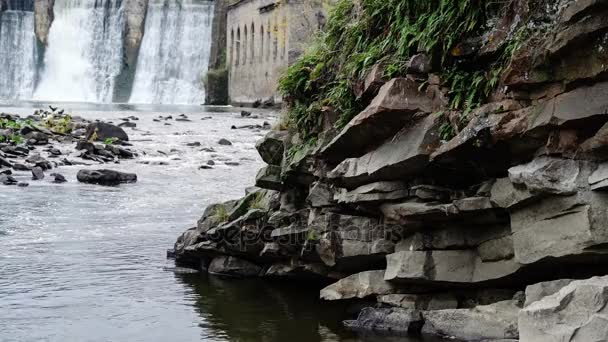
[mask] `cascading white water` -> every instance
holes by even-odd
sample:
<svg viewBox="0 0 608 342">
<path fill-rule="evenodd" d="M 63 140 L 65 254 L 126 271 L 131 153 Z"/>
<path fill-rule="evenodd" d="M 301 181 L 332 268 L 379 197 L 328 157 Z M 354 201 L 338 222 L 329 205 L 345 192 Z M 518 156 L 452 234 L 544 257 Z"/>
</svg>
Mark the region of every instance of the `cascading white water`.
<svg viewBox="0 0 608 342">
<path fill-rule="evenodd" d="M 91 102 L 112 102 L 112 98 L 116 75 L 120 73 L 122 66 L 123 49 L 122 38 L 124 17 L 120 0 L 55 0 L 54 10 L 55 18 L 49 33 L 48 48 L 46 52 L 43 69 L 40 82 L 34 94 L 34 99 L 41 100 Z"/>
<path fill-rule="evenodd" d="M 17 100 L 30 99 L 32 95 L 34 88 L 36 73 L 36 65 L 37 51 L 36 40 L 34 32 L 34 15 L 32 11 L 12 10 L 8 10 L 0 13 L 0 99 L 5 100 Z"/>
<path fill-rule="evenodd" d="M 151 0 L 147 14 L 144 37 L 138 60 L 132 94 L 130 103 L 198 104 L 203 102 L 204 98 L 203 77 L 208 65 L 214 4 L 210 1 L 192 0 Z"/>
</svg>

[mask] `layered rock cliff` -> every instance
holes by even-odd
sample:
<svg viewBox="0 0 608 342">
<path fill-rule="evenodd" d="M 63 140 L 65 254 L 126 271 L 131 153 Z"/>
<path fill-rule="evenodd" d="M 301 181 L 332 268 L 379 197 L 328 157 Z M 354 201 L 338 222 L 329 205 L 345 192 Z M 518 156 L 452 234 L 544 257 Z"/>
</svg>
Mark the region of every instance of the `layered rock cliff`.
<svg viewBox="0 0 608 342">
<path fill-rule="evenodd" d="M 459 86 L 435 49 L 425 50 L 419 46 L 405 63 L 404 72 L 390 75 L 383 60 L 350 85 L 363 109 L 342 125 L 337 121 L 341 108 L 323 106 L 312 120 L 296 111 L 298 122 L 268 134 L 256 147 L 268 166 L 258 172 L 256 186 L 242 199 L 209 206 L 196 226 L 179 237 L 174 250 L 177 262 L 218 274 L 316 280 L 329 284 L 319 292 L 324 300 L 357 300 L 374 302 L 355 319 L 344 323 L 351 328 L 446 336 L 466 340 L 503 339 L 527 341 L 603 341 L 608 339 L 607 278 L 587 278 L 606 275 L 608 235 L 608 29 L 608 2 L 600 0 L 559 1 L 513 0 L 486 21 L 479 36 L 473 31 L 449 47 L 451 66 L 472 74 L 504 62 L 498 73 L 484 72 Z M 477 105 L 462 107 L 455 101 L 461 92 L 468 93 L 484 80 L 493 88 Z M 289 109 L 293 116 L 296 98 Z"/>
</svg>

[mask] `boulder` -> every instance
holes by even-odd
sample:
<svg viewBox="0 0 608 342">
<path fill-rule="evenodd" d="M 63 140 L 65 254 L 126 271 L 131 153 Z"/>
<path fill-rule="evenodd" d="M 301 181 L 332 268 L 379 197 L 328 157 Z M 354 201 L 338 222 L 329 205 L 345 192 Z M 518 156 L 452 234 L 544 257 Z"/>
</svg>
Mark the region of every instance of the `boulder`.
<svg viewBox="0 0 608 342">
<path fill-rule="evenodd" d="M 575 280 L 571 279 L 559 279 L 559 280 L 543 282 L 527 286 L 525 292 L 525 302 L 524 307 L 526 307 L 537 301 L 541 300 L 545 297 L 550 296 L 560 291 L 560 290 Z"/>
<path fill-rule="evenodd" d="M 478 306 L 472 309 L 451 309 L 427 311 L 423 313 L 424 323 L 421 331 L 425 334 L 438 335 L 438 336 L 469 341 L 489 340 L 512 339 L 518 339 L 518 313 L 520 309 L 515 301 L 510 300 L 483 306 Z"/>
<path fill-rule="evenodd" d="M 335 204 L 334 197 L 334 191 L 333 187 L 329 184 L 322 182 L 317 182 L 312 185 L 307 198 L 307 202 L 313 207 L 324 207 L 331 206 Z"/>
<path fill-rule="evenodd" d="M 53 181 L 53 183 L 55 183 L 59 184 L 67 182 L 66 178 L 61 174 L 57 173 L 52 173 L 50 176 L 54 178 Z"/>
<path fill-rule="evenodd" d="M 264 138 L 260 140 L 256 143 L 256 148 L 258 151 L 264 162 L 270 165 L 275 165 L 280 166 L 283 159 L 285 141 L 289 133 L 285 131 L 270 131 Z"/>
<path fill-rule="evenodd" d="M 219 146 L 220 145 L 227 146 L 231 146 L 232 144 L 232 142 L 227 139 L 223 138 L 218 141 Z"/>
<path fill-rule="evenodd" d="M 32 170 L 32 180 L 40 180 L 44 179 L 44 173 L 42 168 L 40 167 L 34 167 Z"/>
<path fill-rule="evenodd" d="M 520 342 L 546 342 L 561 341 L 576 342 L 605 341 L 608 337 L 608 277 L 596 277 L 591 279 L 574 281 L 567 285 L 557 292 L 532 303 L 519 312 L 519 322 Z"/>
<path fill-rule="evenodd" d="M 328 174 L 329 178 L 350 188 L 356 187 L 373 182 L 401 180 L 417 175 L 427 166 L 431 153 L 440 145 L 439 127 L 441 122 L 436 115 L 430 115 L 403 129 L 392 138 L 376 149 L 358 158 L 346 159 Z"/>
<path fill-rule="evenodd" d="M 519 184 L 513 184 L 509 178 L 501 178 L 496 180 L 491 189 L 491 200 L 493 204 L 499 207 L 507 209 L 515 208 L 518 206 L 525 205 L 540 197 L 540 194 L 534 194 L 524 186 Z"/>
<path fill-rule="evenodd" d="M 424 92 L 419 91 L 420 84 L 410 78 L 397 78 L 391 80 L 381 88 L 379 93 L 365 110 L 353 118 L 343 130 L 326 146 L 321 151 L 321 157 L 329 160 L 338 161 L 346 158 L 359 157 L 371 148 L 397 133 L 405 124 L 414 119 L 415 114 L 422 112 L 427 114 L 433 110 L 431 101 Z"/>
<path fill-rule="evenodd" d="M 94 136 L 97 141 L 102 141 L 114 138 L 123 141 L 128 141 L 129 138 L 126 132 L 121 128 L 111 124 L 102 122 L 95 122 L 88 125 L 86 129 L 86 133 L 85 140 L 90 142 Z"/>
<path fill-rule="evenodd" d="M 382 332 L 419 334 L 424 321 L 420 311 L 400 308 L 373 308 L 369 307 L 363 309 L 356 320 L 350 320 L 344 321 L 344 325 L 350 329 L 360 331 L 373 331 Z"/>
<path fill-rule="evenodd" d="M 356 298 L 363 298 L 376 295 L 383 295 L 398 292 L 394 285 L 384 280 L 384 270 L 377 270 L 375 271 L 367 271 L 355 274 L 342 279 L 335 283 L 328 286 L 321 290 L 320 294 L 320 298 L 324 300 L 340 300 Z"/>
<path fill-rule="evenodd" d="M 255 185 L 260 188 L 279 191 L 283 190 L 283 183 L 281 179 L 281 172 L 282 170 L 280 166 L 271 165 L 267 165 L 267 166 L 259 170 L 256 176 L 256 181 Z"/>
<path fill-rule="evenodd" d="M 516 166 L 509 169 L 509 178 L 512 183 L 525 186 L 528 190 L 534 193 L 545 193 L 566 195 L 574 193 L 577 189 L 577 181 L 581 171 L 578 161 L 573 160 L 541 156 L 526 164 Z"/>
<path fill-rule="evenodd" d="M 374 65 L 367 75 L 363 83 L 359 87 L 355 87 L 355 94 L 358 99 L 362 99 L 366 100 L 371 98 L 377 94 L 379 90 L 387 81 L 384 75 L 384 67 L 381 63 Z"/>
<path fill-rule="evenodd" d="M 602 249 L 594 250 L 594 246 L 601 246 L 608 243 L 608 233 L 605 228 L 605 223 L 608 218 L 604 208 L 608 205 L 608 198 L 600 192 L 580 191 L 576 195 L 568 196 L 552 196 L 527 206 L 511 212 L 511 226 L 513 233 L 513 238 L 515 258 L 521 264 L 531 264 L 546 259 L 562 257 L 580 258 L 586 255 L 603 254 Z"/>
<path fill-rule="evenodd" d="M 238 277 L 252 277 L 259 276 L 262 270 L 259 266 L 248 261 L 231 256 L 216 256 L 211 262 L 208 268 L 208 272 L 214 275 L 218 275 Z"/>
<path fill-rule="evenodd" d="M 124 183 L 135 183 L 137 180 L 137 175 L 130 173 L 126 173 L 110 170 L 80 170 L 77 174 L 77 178 L 79 182 L 85 183 L 102 185 L 109 186 L 113 186 L 118 185 Z"/>
<path fill-rule="evenodd" d="M 16 185 L 18 182 L 15 178 L 10 175 L 2 174 L 0 176 L 0 183 L 2 183 L 4 185 Z"/>
<path fill-rule="evenodd" d="M 384 279 L 390 282 L 439 284 L 443 283 L 460 284 L 494 282 L 507 279 L 517 273 L 521 266 L 512 259 L 493 262 L 484 262 L 474 250 L 436 250 L 434 251 L 402 251 L 387 255 L 387 267 Z"/>
</svg>

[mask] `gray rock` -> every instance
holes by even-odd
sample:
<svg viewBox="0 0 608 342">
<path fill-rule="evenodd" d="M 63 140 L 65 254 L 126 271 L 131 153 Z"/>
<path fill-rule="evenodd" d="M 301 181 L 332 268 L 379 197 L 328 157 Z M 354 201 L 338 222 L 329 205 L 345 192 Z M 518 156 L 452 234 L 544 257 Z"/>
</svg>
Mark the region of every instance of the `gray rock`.
<svg viewBox="0 0 608 342">
<path fill-rule="evenodd" d="M 282 170 L 280 166 L 271 165 L 267 165 L 267 166 L 259 170 L 256 176 L 256 186 L 260 188 L 279 191 L 283 189 L 283 183 L 281 177 L 281 172 Z"/>
<path fill-rule="evenodd" d="M 322 182 L 317 182 L 312 185 L 307 198 L 307 202 L 313 207 L 324 207 L 331 206 L 335 204 L 334 197 L 334 191 L 332 186 L 326 183 Z"/>
<path fill-rule="evenodd" d="M 18 163 L 14 163 L 13 165 L 13 169 L 17 171 L 30 171 L 31 169 L 31 168 L 23 164 Z"/>
<path fill-rule="evenodd" d="M 422 282 L 430 284 L 435 283 L 481 283 L 492 280 L 500 280 L 513 275 L 520 269 L 521 265 L 511 260 L 504 260 L 493 262 L 483 262 L 474 250 L 436 250 L 427 252 L 423 251 L 402 251 L 387 255 L 387 267 L 384 278 L 385 280 L 406 283 L 418 283 Z"/>
<path fill-rule="evenodd" d="M 57 173 L 52 173 L 50 176 L 54 178 L 53 181 L 53 183 L 55 183 L 59 184 L 67 182 L 66 178 L 61 174 Z"/>
<path fill-rule="evenodd" d="M 374 65 L 367 75 L 363 83 L 360 87 L 355 87 L 355 93 L 358 99 L 362 99 L 366 100 L 371 98 L 377 94 L 381 87 L 385 84 L 387 80 L 384 74 L 384 67 L 381 63 L 377 63 L 379 64 Z"/>
<path fill-rule="evenodd" d="M 567 159 L 563 159 L 541 156 L 526 164 L 513 167 L 509 169 L 509 178 L 513 184 L 518 184 L 525 185 L 526 188 L 532 192 L 559 194 L 565 195 L 574 193 L 577 188 L 577 180 L 581 171 L 578 161 Z"/>
<path fill-rule="evenodd" d="M 595 116 L 604 115 L 608 114 L 608 82 L 600 82 L 593 85 L 579 87 L 571 91 L 555 97 L 545 102 L 539 109 L 529 130 L 541 127 L 552 126 L 561 126 Z"/>
<path fill-rule="evenodd" d="M 231 146 L 232 144 L 232 142 L 224 138 L 223 138 L 218 141 L 219 146 L 220 145 L 227 146 Z"/>
<path fill-rule="evenodd" d="M 367 271 L 355 274 L 342 279 L 335 283 L 328 286 L 321 290 L 320 294 L 320 298 L 324 300 L 340 300 L 356 298 L 363 298 L 376 295 L 383 295 L 398 292 L 394 285 L 384 280 L 384 270 L 377 270 L 375 271 Z"/>
<path fill-rule="evenodd" d="M 504 260 L 511 260 L 514 256 L 514 252 L 512 236 L 511 235 L 487 241 L 480 244 L 477 249 L 480 259 L 484 262 L 490 262 Z"/>
<path fill-rule="evenodd" d="M 289 133 L 285 131 L 271 131 L 262 139 L 256 143 L 256 148 L 262 158 L 267 164 L 280 166 L 283 159 L 285 141 Z"/>
<path fill-rule="evenodd" d="M 532 201 L 540 197 L 538 194 L 534 194 L 524 186 L 518 185 L 517 186 L 512 183 L 509 178 L 502 178 L 496 180 L 491 190 L 491 201 L 499 207 L 507 209 L 514 208 L 518 206 L 527 204 Z"/>
<path fill-rule="evenodd" d="M 383 85 L 378 94 L 366 109 L 352 119 L 344 129 L 326 146 L 321 151 L 321 157 L 332 160 L 341 160 L 345 158 L 359 157 L 372 147 L 376 146 L 399 131 L 407 122 L 412 120 L 416 113 L 432 111 L 431 99 L 427 95 L 420 91 L 420 84 L 409 78 L 396 78 Z"/>
<path fill-rule="evenodd" d="M 606 215 L 605 208 L 608 204 L 608 199 L 600 192 L 592 192 L 580 191 L 577 195 L 569 196 L 554 196 L 548 197 L 541 201 L 511 212 L 511 220 L 515 257 L 518 262 L 524 264 L 531 264 L 548 258 L 567 257 L 573 257 L 594 254 L 593 246 L 600 247 L 608 242 L 608 234 L 605 229 Z M 596 252 L 603 255 L 601 247 Z"/>
<path fill-rule="evenodd" d="M 478 306 L 472 309 L 454 309 L 427 311 L 423 313 L 424 319 L 423 333 L 464 340 L 469 341 L 475 341 L 487 339 L 518 339 L 518 316 L 519 308 L 514 301 L 505 301 L 489 305 L 483 306 Z"/>
<path fill-rule="evenodd" d="M 242 277 L 252 277 L 259 276 L 262 270 L 259 266 L 248 261 L 231 256 L 218 256 L 213 259 L 210 264 L 208 270 L 210 274 L 227 276 Z"/>
<path fill-rule="evenodd" d="M 378 303 L 415 310 L 432 310 L 455 309 L 458 307 L 458 299 L 454 296 L 450 294 L 419 295 L 418 295 L 408 294 L 390 294 L 378 296 Z"/>
<path fill-rule="evenodd" d="M 524 307 L 526 307 L 537 301 L 541 300 L 545 297 L 550 296 L 558 292 L 563 288 L 575 280 L 569 279 L 561 279 L 559 280 L 543 282 L 531 285 L 526 287 L 525 296 L 525 302 Z"/>
<path fill-rule="evenodd" d="M 431 64 L 431 60 L 428 55 L 424 53 L 420 53 L 415 55 L 411 57 L 407 64 L 407 72 L 417 74 L 426 74 L 430 72 L 432 67 Z"/>
<path fill-rule="evenodd" d="M 437 115 L 430 115 L 407 127 L 376 149 L 358 158 L 350 158 L 345 160 L 329 173 L 328 177 L 350 188 L 377 181 L 389 181 L 406 179 L 421 172 L 428 163 L 430 154 L 440 145 L 439 122 Z"/>
<path fill-rule="evenodd" d="M 42 168 L 38 167 L 34 167 L 32 170 L 32 180 L 40 180 L 44 179 L 44 172 Z"/>
<path fill-rule="evenodd" d="M 4 185 L 16 185 L 18 182 L 15 178 L 10 175 L 3 174 L 1 175 L 0 176 L 0 183 L 2 183 Z"/>
<path fill-rule="evenodd" d="M 598 166 L 597 170 L 592 173 L 588 178 L 588 182 L 592 190 L 597 191 L 603 191 L 608 190 L 608 163 L 603 163 Z"/>
<path fill-rule="evenodd" d="M 349 329 L 361 331 L 376 331 L 381 332 L 404 333 L 418 334 L 423 324 L 423 319 L 420 311 L 400 308 L 364 308 L 360 313 L 357 320 L 344 321 L 344 325 Z"/>
<path fill-rule="evenodd" d="M 107 170 L 80 170 L 77 174 L 77 178 L 79 182 L 85 183 L 102 185 L 109 186 L 113 186 L 118 185 L 124 183 L 135 183 L 137 180 L 137 175 L 130 173 L 125 173 L 111 170 Z"/>
<path fill-rule="evenodd" d="M 532 303 L 519 312 L 519 324 L 520 340 L 524 342 L 546 342 L 561 341 L 574 342 L 605 341 L 608 337 L 608 277 L 597 277 L 585 280 L 574 281 L 567 285 L 557 292 Z"/>
<path fill-rule="evenodd" d="M 96 141 L 103 141 L 110 138 L 114 138 L 118 139 L 122 141 L 128 141 L 129 138 L 126 132 L 121 128 L 111 124 L 102 122 L 95 122 L 88 125 L 86 129 L 86 133 L 85 140 L 90 141 L 93 136 L 97 137 Z"/>
</svg>

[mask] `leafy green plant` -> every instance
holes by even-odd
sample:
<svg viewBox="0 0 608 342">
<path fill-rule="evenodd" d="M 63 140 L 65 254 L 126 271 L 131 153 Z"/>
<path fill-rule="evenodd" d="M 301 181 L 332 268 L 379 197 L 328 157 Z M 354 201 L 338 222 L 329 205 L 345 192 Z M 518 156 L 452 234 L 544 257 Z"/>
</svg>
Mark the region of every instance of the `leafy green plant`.
<svg viewBox="0 0 608 342">
<path fill-rule="evenodd" d="M 118 139 L 114 137 L 109 137 L 111 138 L 106 138 L 103 143 L 107 146 L 115 144 L 119 139 Z"/>
<path fill-rule="evenodd" d="M 426 52 L 431 58 L 436 69 L 443 70 L 440 76 L 449 91 L 451 109 L 468 113 L 484 102 L 498 84 L 505 66 L 521 39 L 513 39 L 498 51 L 496 62 L 491 64 L 464 63 L 466 51 L 460 44 L 470 38 L 480 36 L 486 28 L 488 20 L 499 12 L 506 3 L 481 0 L 359 0 L 338 0 L 330 15 L 325 31 L 318 36 L 314 43 L 298 61 L 290 66 L 279 82 L 279 88 L 288 107 L 289 124 L 301 135 L 304 142 L 319 133 L 326 108 L 340 114 L 336 128 L 341 128 L 363 109 L 364 103 L 356 97 L 354 91 L 374 65 L 381 64 L 386 77 L 396 77 L 406 75 L 407 63 L 412 56 L 420 51 Z M 445 128 L 445 136 L 454 135 Z"/>
<path fill-rule="evenodd" d="M 0 134 L 0 143 L 4 142 L 6 139 L 6 137 L 5 136 L 1 136 Z"/>
<path fill-rule="evenodd" d="M 22 136 L 17 134 L 14 134 L 10 136 L 9 140 L 15 144 L 18 144 L 16 145 L 23 143 L 24 140 Z"/>
</svg>

